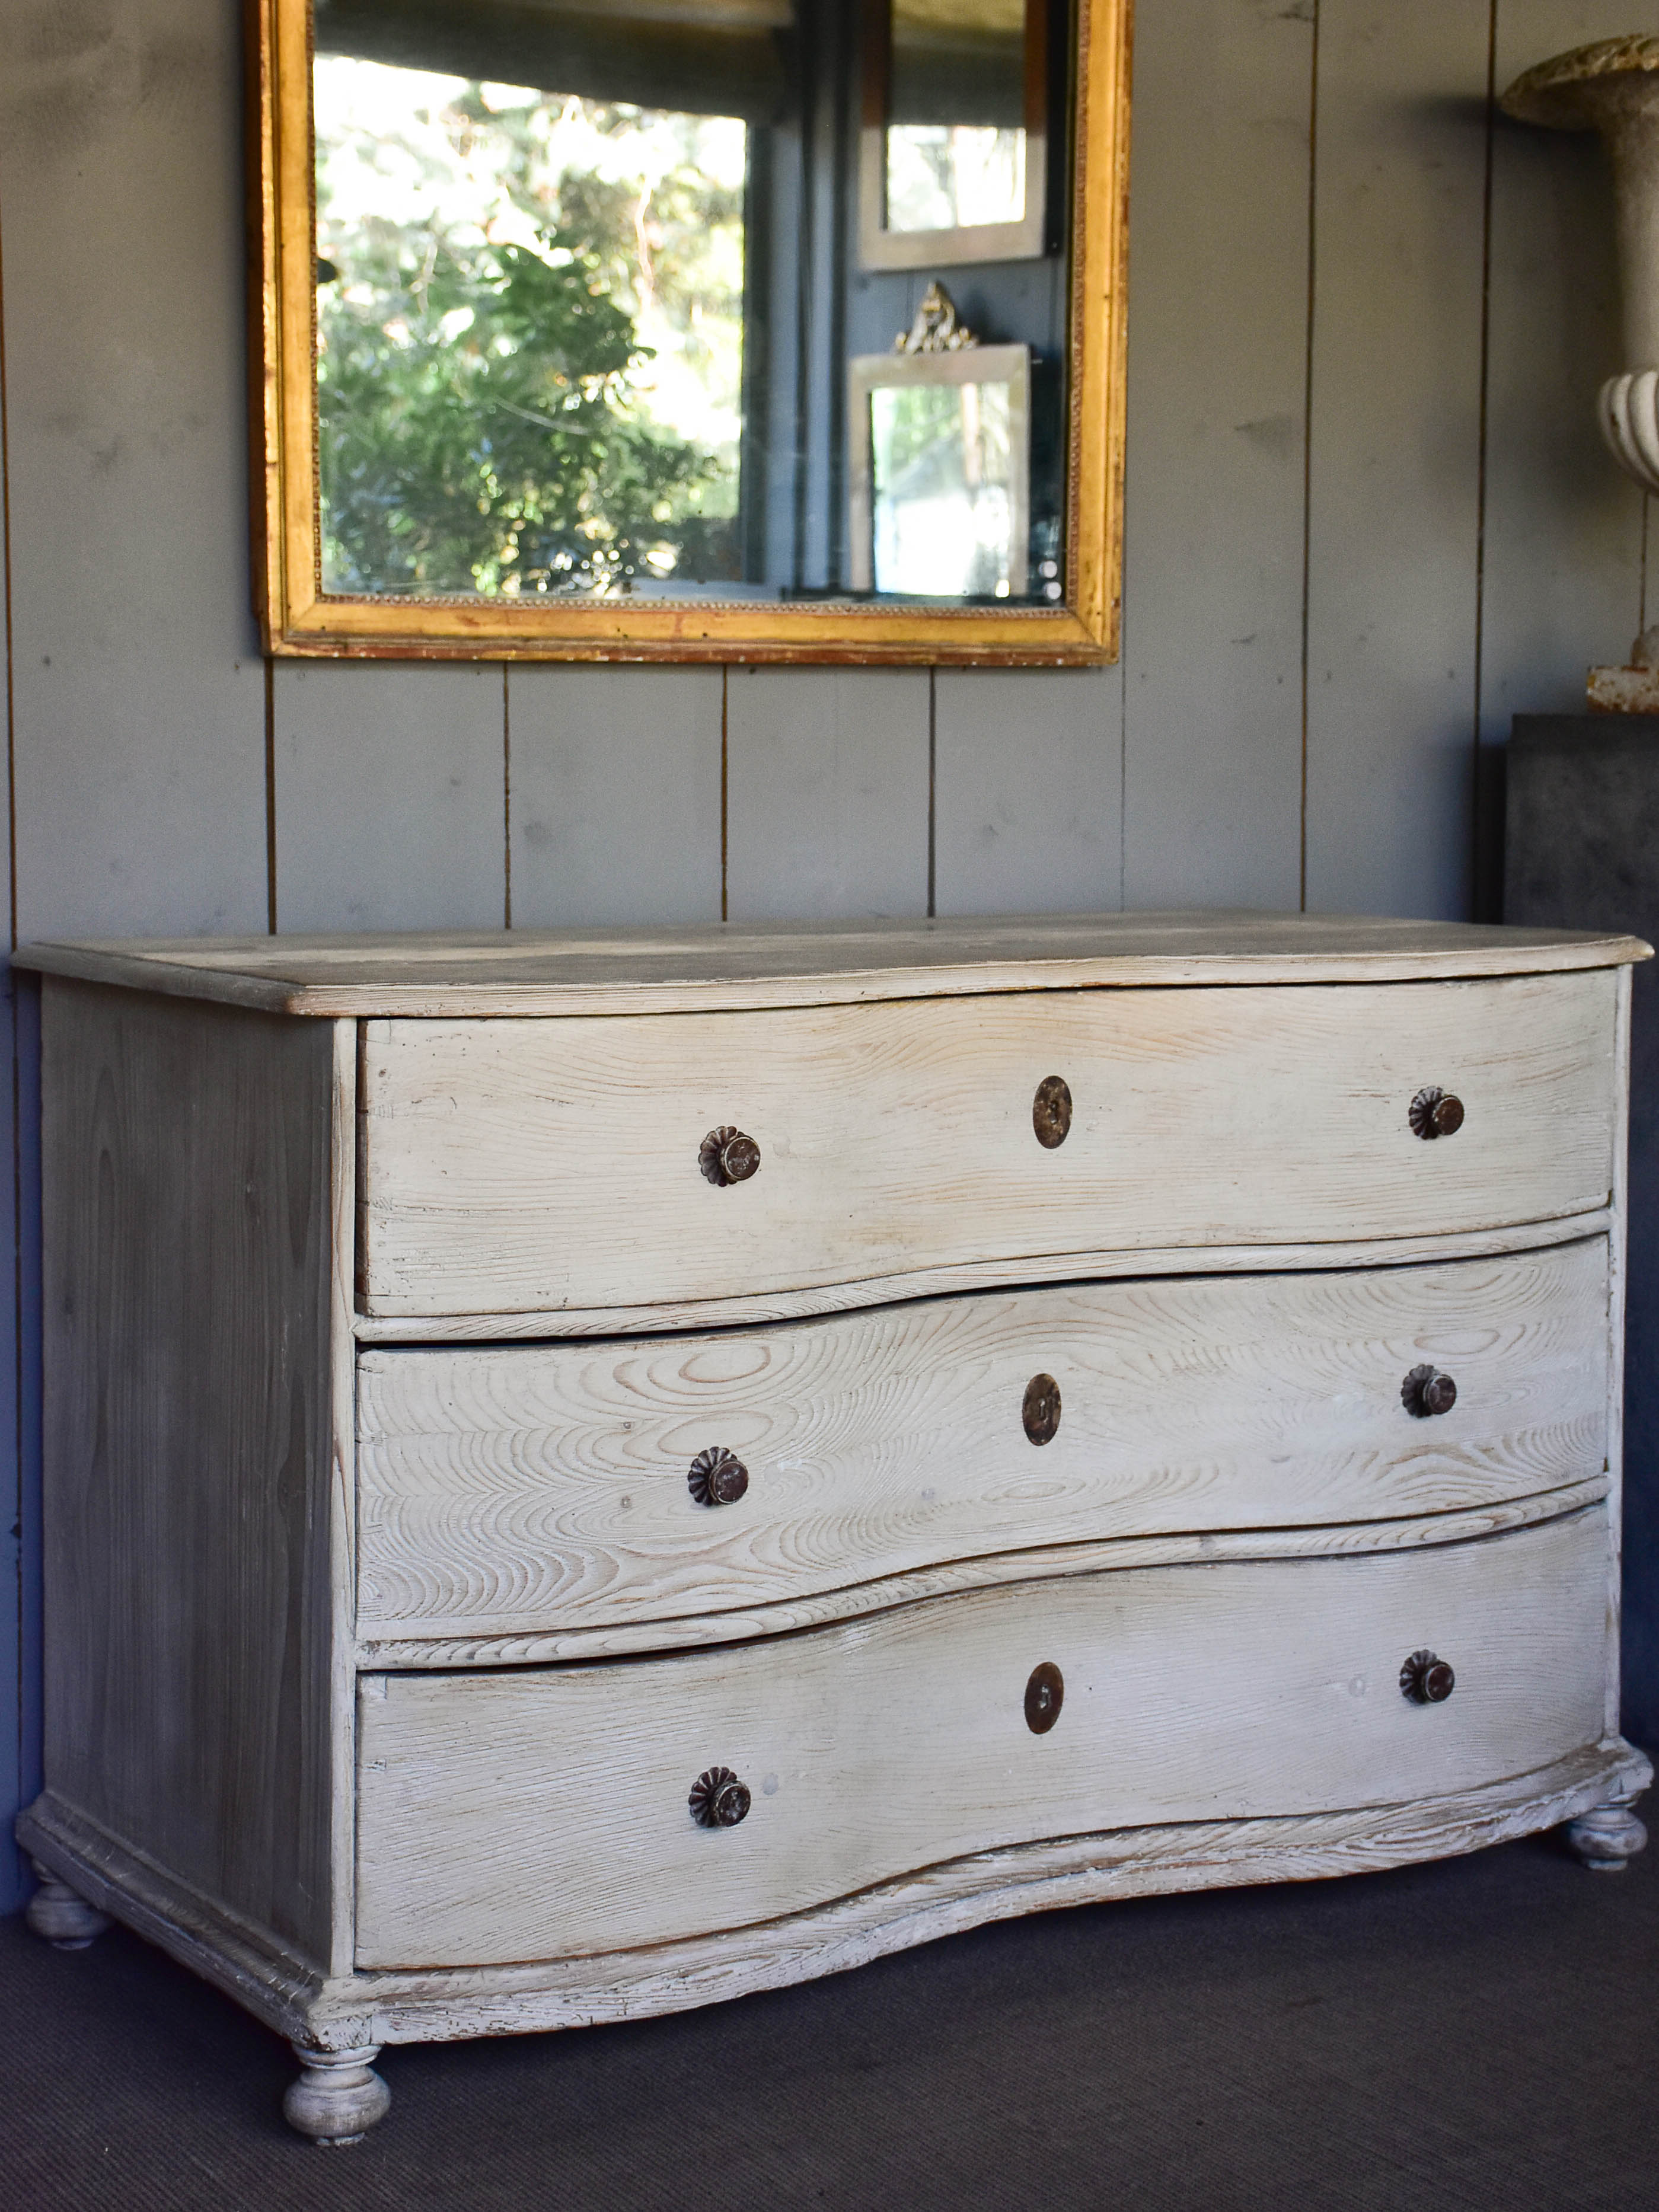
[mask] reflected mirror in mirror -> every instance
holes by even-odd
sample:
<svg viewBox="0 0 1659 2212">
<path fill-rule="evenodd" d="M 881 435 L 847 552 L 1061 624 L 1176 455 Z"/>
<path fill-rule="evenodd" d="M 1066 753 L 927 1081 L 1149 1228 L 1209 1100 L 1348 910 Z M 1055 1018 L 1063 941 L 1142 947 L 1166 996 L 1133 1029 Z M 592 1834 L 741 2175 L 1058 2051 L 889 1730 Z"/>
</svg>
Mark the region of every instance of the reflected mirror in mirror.
<svg viewBox="0 0 1659 2212">
<path fill-rule="evenodd" d="M 927 332 L 916 349 L 855 358 L 849 365 L 852 487 L 851 568 L 855 588 L 903 597 L 993 601 L 1026 597 L 1030 589 L 1030 355 L 1024 345 L 981 346 L 957 325 L 944 344 L 937 342 L 940 323 L 955 320 L 945 295 L 934 287 L 934 315 L 919 318 L 917 329 Z"/>
<path fill-rule="evenodd" d="M 1114 614 L 1120 324 L 1115 278 L 1073 297 L 1072 227 L 1104 240 L 1089 266 L 1115 271 L 1121 245 L 1124 0 L 1091 0 L 1074 30 L 1068 0 L 259 0 L 260 192 L 267 281 L 262 314 L 270 632 L 296 650 L 386 649 L 404 638 L 459 652 L 492 636 L 716 659 L 726 643 L 805 656 L 819 636 L 885 658 L 921 651 L 1097 658 Z M 978 368 L 873 370 L 912 352 L 946 265 L 962 324 L 977 332 Z M 1110 129 L 1059 168 L 1047 117 L 1082 71 Z M 873 142 L 882 258 L 859 251 Z M 1019 610 L 1067 629 L 1048 649 L 1009 619 Z M 1000 627 L 935 628 L 951 611 L 1001 609 Z"/>
<path fill-rule="evenodd" d="M 1044 233 L 1048 0 L 866 0 L 865 124 L 861 152 L 861 255 L 866 267 L 911 267 L 1042 257 Z"/>
</svg>

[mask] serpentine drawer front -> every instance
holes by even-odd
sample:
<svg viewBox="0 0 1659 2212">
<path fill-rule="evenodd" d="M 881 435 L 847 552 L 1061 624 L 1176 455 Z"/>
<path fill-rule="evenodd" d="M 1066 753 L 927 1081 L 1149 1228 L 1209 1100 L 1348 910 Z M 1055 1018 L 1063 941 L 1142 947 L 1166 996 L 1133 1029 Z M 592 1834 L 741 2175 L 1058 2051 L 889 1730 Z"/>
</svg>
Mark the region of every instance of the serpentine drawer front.
<svg viewBox="0 0 1659 2212">
<path fill-rule="evenodd" d="M 803 1978 L 1009 1913 L 1164 1890 L 1392 1867 L 1558 1825 L 1591 1866 L 1617 1869 L 1640 1844 L 1648 1760 L 1619 1735 L 1617 1683 L 1626 1093 L 1632 939 L 1345 918 L 1173 915 L 371 939 L 282 939 L 33 947 L 41 1010 L 46 1789 L 16 1830 L 40 1875 L 31 1923 L 74 1943 L 120 1916 L 290 2038 L 302 2066 L 284 2110 L 314 2140 L 353 2141 L 386 2111 L 380 2044 L 634 2019 Z"/>
<path fill-rule="evenodd" d="M 755 1330 L 558 1345 L 365 1350 L 358 1370 L 358 1627 L 372 1638 L 496 1636 L 763 1606 L 969 1556 L 1171 1531 L 1352 1522 L 1474 1509 L 1602 1474 L 1606 1467 L 1607 1250 L 1600 1237 L 1528 1254 L 1393 1269 L 1109 1283 L 926 1301 Z M 1409 1378 L 1427 1366 L 1455 1388 L 1449 1410 L 1431 1415 Z M 1054 1384 L 1053 1429 L 1031 1433 L 1027 1395 L 1040 1376 Z M 715 1499 L 702 1475 L 720 1453 L 733 1496 Z"/>
<path fill-rule="evenodd" d="M 1606 1514 L 1595 1508 L 1537 1529 L 1392 1556 L 1156 1568 L 1085 1575 L 894 1609 L 873 1620 L 700 1655 L 558 1669 L 366 1676 L 362 1698 L 358 1961 L 372 1966 L 465 1966 L 620 1948 L 775 1918 L 943 1861 L 1042 1838 L 1164 1822 L 1310 1813 L 1455 1792 L 1547 1765 L 1601 1734 Z M 751 1792 L 751 1810 L 731 1830 L 700 1826 L 687 1812 L 699 1774 L 723 1765 Z M 1401 1666 L 1426 1647 L 1452 1667 L 1455 1688 L 1442 1704 L 1416 1704 L 1401 1693 Z M 1036 1735 L 1023 1704 L 1030 1674 L 1046 1662 L 1064 1681 L 1058 1723 Z"/>
<path fill-rule="evenodd" d="M 363 1043 L 360 1292 L 368 1314 L 507 1313 L 719 1298 L 1057 1255 L 1407 1237 L 1568 1215 L 1606 1204 L 1613 1170 L 1613 975 L 1439 985 L 1221 992 L 1090 991 L 639 1019 L 368 1023 Z M 1439 1141 L 1413 1130 L 1413 1105 L 1428 1092 L 1461 1102 L 1462 1126 Z M 739 1176 L 724 1180 L 704 1144 L 721 1130 L 748 1139 Z"/>
</svg>

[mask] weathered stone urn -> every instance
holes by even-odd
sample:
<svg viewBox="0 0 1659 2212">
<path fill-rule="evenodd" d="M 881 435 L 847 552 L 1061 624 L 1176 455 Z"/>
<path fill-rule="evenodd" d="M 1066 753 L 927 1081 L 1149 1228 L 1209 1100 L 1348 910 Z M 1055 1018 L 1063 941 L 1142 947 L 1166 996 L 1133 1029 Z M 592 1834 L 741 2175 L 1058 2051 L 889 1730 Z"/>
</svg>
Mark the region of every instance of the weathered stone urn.
<svg viewBox="0 0 1659 2212">
<path fill-rule="evenodd" d="M 1605 441 L 1623 469 L 1648 493 L 1659 494 L 1659 37 L 1632 34 L 1594 43 L 1547 60 L 1519 76 L 1502 95 L 1501 108 L 1516 120 L 1558 129 L 1598 131 L 1607 148 L 1613 168 L 1622 305 L 1624 368 L 1601 386 L 1597 410 Z M 1589 672 L 1589 704 L 1604 711 L 1659 712 L 1659 628 L 1637 639 L 1628 667 L 1592 667 Z"/>
<path fill-rule="evenodd" d="M 1646 491 L 1659 494 L 1659 38 L 1632 34 L 1583 46 L 1540 64 L 1517 78 L 1501 97 L 1502 110 L 1518 120 L 1553 128 L 1599 131 L 1611 155 L 1615 193 L 1618 252 L 1623 302 L 1624 369 L 1602 386 L 1599 411 L 1605 438 L 1620 464 Z"/>
</svg>

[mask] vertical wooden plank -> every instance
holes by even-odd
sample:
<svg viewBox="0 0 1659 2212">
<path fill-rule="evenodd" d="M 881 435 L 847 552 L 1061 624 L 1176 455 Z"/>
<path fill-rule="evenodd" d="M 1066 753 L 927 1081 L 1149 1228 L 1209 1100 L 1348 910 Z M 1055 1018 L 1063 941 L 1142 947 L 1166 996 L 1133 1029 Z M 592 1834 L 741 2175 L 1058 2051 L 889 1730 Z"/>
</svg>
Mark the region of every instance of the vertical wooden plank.
<svg viewBox="0 0 1659 2212">
<path fill-rule="evenodd" d="M 23 1468 L 18 1398 L 17 1228 L 16 1079 L 17 1006 L 15 984 L 8 961 L 0 960 L 0 1463 L 4 1470 L 0 1478 L 0 1913 L 16 1910 L 27 1893 L 26 1871 L 13 1839 L 12 1821 L 24 1798 L 21 1613 L 24 1524 Z M 0 208 L 0 669 L 4 677 L 6 789 L 0 811 L 0 890 L 5 901 L 4 945 L 10 949 L 11 804 L 9 762 L 11 738 L 10 599 L 11 577 L 5 400 L 3 210 Z"/>
<path fill-rule="evenodd" d="M 1479 520 L 1481 314 L 1490 0 L 1439 0 L 1431 9 L 1401 9 L 1389 0 L 1321 0 L 1317 123 L 1316 275 L 1313 325 L 1308 626 L 1307 903 L 1311 909 L 1459 917 L 1468 910 Z"/>
<path fill-rule="evenodd" d="M 1498 118 L 1495 131 L 1491 265 L 1481 738 L 1504 743 L 1515 712 L 1583 712 L 1587 665 L 1626 660 L 1639 623 L 1642 497 L 1604 449 L 1594 417 L 1599 383 L 1622 368 L 1610 176 L 1595 137 L 1534 129 Z M 1639 27 L 1614 0 L 1499 0 L 1495 77 L 1499 94 L 1522 70 L 1565 49 Z"/>
<path fill-rule="evenodd" d="M 48 1789 L 154 1861 L 321 1961 L 330 1958 L 330 1407 L 331 1026 L 52 980 L 45 999 L 46 1602 L 56 1627 L 46 1678 Z"/>
<path fill-rule="evenodd" d="M 502 671 L 499 664 L 401 665 L 375 662 L 284 662 L 275 672 L 277 927 L 284 932 L 502 927 L 505 861 Z"/>
<path fill-rule="evenodd" d="M 0 1914 L 18 1908 L 27 1892 L 25 1869 L 12 1841 L 12 1821 L 26 1798 L 21 1652 L 21 1603 L 26 1519 L 21 1431 L 18 1389 L 17 1232 L 17 1169 L 15 1115 L 17 993 L 9 966 L 0 994 L 0 1126 L 3 1126 L 3 1147 L 0 1152 Z"/>
<path fill-rule="evenodd" d="M 926 670 L 732 669 L 727 696 L 728 795 L 728 912 L 732 920 L 925 914 L 927 900 L 929 678 Z"/>
<path fill-rule="evenodd" d="M 1122 678 L 1116 668 L 1096 672 L 940 671 L 936 678 L 934 792 L 936 902 L 939 915 L 1108 910 L 1121 903 Z"/>
<path fill-rule="evenodd" d="M 720 818 L 722 675 L 718 668 L 657 669 L 519 665 L 509 670 L 510 823 L 513 919 L 515 927 L 719 921 L 720 912 Z"/>
<path fill-rule="evenodd" d="M 1294 908 L 1299 884 L 1301 612 L 1312 0 L 1166 0 L 1137 13 L 1133 96 L 1125 596 L 1125 902 L 1131 907 L 1237 902 Z"/>
<path fill-rule="evenodd" d="M 264 927 L 263 687 L 250 610 L 246 547 L 240 13 L 216 0 L 105 0 L 67 16 L 15 7 L 0 11 L 0 186 L 5 223 L 20 933 L 27 937 Z"/>
</svg>

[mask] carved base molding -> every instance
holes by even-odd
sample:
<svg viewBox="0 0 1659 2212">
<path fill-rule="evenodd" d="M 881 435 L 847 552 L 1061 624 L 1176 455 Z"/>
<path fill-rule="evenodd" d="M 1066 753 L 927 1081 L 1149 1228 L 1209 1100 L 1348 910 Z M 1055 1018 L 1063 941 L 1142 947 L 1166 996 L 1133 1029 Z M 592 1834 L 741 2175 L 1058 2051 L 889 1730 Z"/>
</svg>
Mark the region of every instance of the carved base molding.
<svg viewBox="0 0 1659 2212">
<path fill-rule="evenodd" d="M 295 2042 L 308 2071 L 290 2094 L 307 2118 L 295 2123 L 319 2142 L 346 2140 L 384 2112 L 386 2091 L 368 2066 L 381 2044 L 576 2027 L 665 2014 L 842 1971 L 881 1955 L 1004 1917 L 1117 1898 L 1363 1872 L 1468 1852 L 1565 1823 L 1571 1846 L 1591 1865 L 1622 1864 L 1645 1838 L 1628 1805 L 1652 1780 L 1644 1753 L 1616 1736 L 1501 1784 L 1424 1802 L 1300 1816 L 1142 1827 L 1013 1847 L 961 1858 L 787 1918 L 636 1951 L 488 1968 L 372 1972 L 331 1977 L 155 1867 L 48 1794 L 18 1818 L 18 1838 L 49 1880 L 132 1927 Z"/>
</svg>

